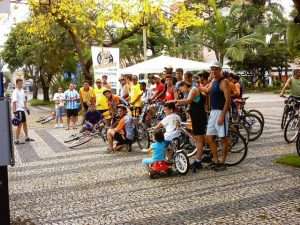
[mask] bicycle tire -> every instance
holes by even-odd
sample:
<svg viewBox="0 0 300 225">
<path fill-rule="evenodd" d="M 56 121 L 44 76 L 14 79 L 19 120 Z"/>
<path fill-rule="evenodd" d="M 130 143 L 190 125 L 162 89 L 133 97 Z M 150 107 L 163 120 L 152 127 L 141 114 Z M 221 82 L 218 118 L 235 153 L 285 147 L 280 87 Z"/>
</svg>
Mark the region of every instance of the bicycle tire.
<svg viewBox="0 0 300 225">
<path fill-rule="evenodd" d="M 240 133 L 240 135 L 244 137 L 247 144 L 249 143 L 250 135 L 249 129 L 242 123 L 232 123 L 230 127 L 230 129 L 234 130 L 235 131 Z"/>
<path fill-rule="evenodd" d="M 73 141 L 77 140 L 84 135 L 83 133 L 79 133 L 75 135 L 71 135 L 68 139 L 64 140 L 64 143 L 69 143 Z"/>
<path fill-rule="evenodd" d="M 55 119 L 56 118 L 51 117 L 50 119 L 50 117 L 46 119 L 41 122 L 41 124 L 45 124 Z"/>
<path fill-rule="evenodd" d="M 265 120 L 263 114 L 259 111 L 254 109 L 250 109 L 248 112 L 249 114 L 253 114 L 258 116 L 261 120 L 263 124 L 263 128 L 265 124 Z"/>
<path fill-rule="evenodd" d="M 92 136 L 86 135 L 88 136 L 84 136 L 79 139 L 74 141 L 74 142 L 68 147 L 72 149 L 78 147 L 87 143 L 93 139 L 93 136 Z"/>
<path fill-rule="evenodd" d="M 149 132 L 145 129 L 143 125 L 139 124 L 138 123 L 136 130 L 136 140 L 138 145 L 141 150 L 145 148 L 149 148 L 150 146 L 150 139 Z"/>
<path fill-rule="evenodd" d="M 248 146 L 244 138 L 239 132 L 233 131 L 232 130 L 229 132 L 230 142 L 230 149 L 226 159 L 225 164 L 228 166 L 234 166 L 239 164 L 246 158 L 248 151 Z M 240 144 L 240 147 L 237 145 Z M 233 155 L 235 156 L 237 157 L 233 157 Z"/>
<path fill-rule="evenodd" d="M 284 129 L 284 137 L 285 141 L 289 144 L 294 142 L 296 140 L 298 133 L 300 121 L 299 122 L 299 117 L 295 116 L 291 118 L 290 118 L 286 124 L 285 128 Z M 295 134 L 290 138 L 288 134 L 290 126 L 294 126 L 291 128 L 294 128 L 295 132 Z M 297 125 L 295 128 L 294 125 Z"/>
<path fill-rule="evenodd" d="M 177 172 L 182 175 L 186 175 L 188 173 L 190 165 L 189 160 L 189 159 L 185 153 L 186 152 L 180 151 L 182 152 L 175 152 L 174 157 L 174 161 L 175 167 Z M 183 167 L 184 165 L 184 169 Z"/>
<path fill-rule="evenodd" d="M 298 135 L 296 141 L 296 149 L 299 156 L 300 156 L 300 131 L 299 129 Z"/>
<path fill-rule="evenodd" d="M 243 124 L 247 129 L 248 127 L 249 133 L 249 141 L 254 141 L 256 140 L 262 135 L 263 131 L 263 126 L 262 122 L 259 117 L 253 114 L 249 114 L 249 113 L 245 115 L 242 120 Z M 258 127 L 257 131 L 255 131 L 253 130 L 253 126 L 254 124 L 258 125 Z M 249 119 L 252 118 L 251 120 Z"/>
<path fill-rule="evenodd" d="M 282 116 L 281 125 L 281 127 L 282 131 L 285 127 L 287 119 L 288 113 L 288 107 L 289 106 L 285 105 Z"/>
</svg>

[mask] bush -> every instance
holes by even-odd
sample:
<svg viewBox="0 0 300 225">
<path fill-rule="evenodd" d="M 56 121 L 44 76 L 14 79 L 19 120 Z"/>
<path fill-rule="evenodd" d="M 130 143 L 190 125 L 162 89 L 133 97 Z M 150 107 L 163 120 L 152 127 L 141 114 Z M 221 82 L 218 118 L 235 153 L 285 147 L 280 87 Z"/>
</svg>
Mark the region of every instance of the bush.
<svg viewBox="0 0 300 225">
<path fill-rule="evenodd" d="M 33 99 L 29 101 L 30 105 L 33 106 L 53 106 L 54 104 L 54 102 L 46 101 L 38 99 Z"/>
</svg>

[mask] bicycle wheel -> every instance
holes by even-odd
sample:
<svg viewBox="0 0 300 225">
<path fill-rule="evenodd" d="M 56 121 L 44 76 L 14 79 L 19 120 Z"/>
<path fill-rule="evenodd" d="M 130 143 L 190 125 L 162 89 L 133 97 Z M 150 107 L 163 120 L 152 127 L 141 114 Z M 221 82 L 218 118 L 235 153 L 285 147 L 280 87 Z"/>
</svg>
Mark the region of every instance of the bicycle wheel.
<svg viewBox="0 0 300 225">
<path fill-rule="evenodd" d="M 104 127 L 99 131 L 99 136 L 100 136 L 104 143 L 107 143 L 107 131 L 108 129 Z"/>
<path fill-rule="evenodd" d="M 262 135 L 263 131 L 263 126 L 262 122 L 259 117 L 253 114 L 246 114 L 242 119 L 242 124 L 248 129 L 249 133 L 249 141 L 253 141 L 257 139 Z"/>
<path fill-rule="evenodd" d="M 70 136 L 65 140 L 64 139 L 64 143 L 68 143 L 79 139 L 85 134 L 82 133 L 77 133 L 79 134 L 74 134 Z"/>
<path fill-rule="evenodd" d="M 284 138 L 287 143 L 291 143 L 295 141 L 297 137 L 299 128 L 300 128 L 300 124 L 299 117 L 297 116 L 293 116 L 295 117 L 290 118 L 286 125 L 284 129 Z"/>
<path fill-rule="evenodd" d="M 296 149 L 299 156 L 300 156 L 300 129 L 298 132 L 296 143 Z"/>
<path fill-rule="evenodd" d="M 137 143 L 139 147 L 141 150 L 147 148 L 151 147 L 150 146 L 150 139 L 149 132 L 145 129 L 143 125 L 139 124 L 136 127 L 136 137 Z"/>
<path fill-rule="evenodd" d="M 234 130 L 235 131 L 240 133 L 244 138 L 247 144 L 248 144 L 250 136 L 250 133 L 248 128 L 242 123 L 232 123 L 230 127 L 230 129 Z"/>
<path fill-rule="evenodd" d="M 41 124 L 45 124 L 55 119 L 56 118 L 50 117 L 47 118 L 41 122 Z"/>
<path fill-rule="evenodd" d="M 175 152 L 174 157 L 174 159 L 175 167 L 179 174 L 184 175 L 186 175 L 188 173 L 190 165 L 189 160 L 186 154 L 182 151 L 180 152 Z"/>
<path fill-rule="evenodd" d="M 265 123 L 265 122 L 263 114 L 259 111 L 254 109 L 252 109 L 248 111 L 249 114 L 253 114 L 259 117 L 261 120 L 263 124 L 263 128 Z"/>
<path fill-rule="evenodd" d="M 69 148 L 75 148 L 82 145 L 87 143 L 93 139 L 93 136 L 87 135 L 85 135 L 83 136 L 77 140 L 76 140 L 72 143 L 70 144 Z"/>
<path fill-rule="evenodd" d="M 246 158 L 248 150 L 248 145 L 247 145 L 245 140 L 242 135 L 235 131 L 229 131 L 229 142 L 230 142 L 229 146 L 229 150 L 225 161 L 226 165 L 231 166 L 237 165 L 243 161 Z M 223 154 L 223 151 L 219 151 L 219 153 Z"/>
<path fill-rule="evenodd" d="M 282 131 L 285 127 L 288 115 L 288 108 L 290 108 L 286 105 L 285 105 L 282 116 L 281 125 L 281 127 Z"/>
</svg>

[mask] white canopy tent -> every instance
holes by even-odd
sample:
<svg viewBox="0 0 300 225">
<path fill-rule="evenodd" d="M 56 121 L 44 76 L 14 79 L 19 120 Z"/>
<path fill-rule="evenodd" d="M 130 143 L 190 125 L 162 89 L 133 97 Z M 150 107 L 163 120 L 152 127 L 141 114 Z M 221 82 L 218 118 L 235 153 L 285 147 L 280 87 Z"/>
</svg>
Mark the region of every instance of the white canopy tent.
<svg viewBox="0 0 300 225">
<path fill-rule="evenodd" d="M 158 57 L 157 57 L 128 67 L 120 70 L 120 74 L 134 74 L 136 75 L 144 73 L 161 73 L 163 72 L 165 67 L 169 67 L 170 66 L 175 69 L 177 68 L 181 68 L 185 71 L 206 70 L 210 69 L 210 67 L 211 63 L 208 63 L 195 61 L 183 59 L 172 57 L 163 55 Z"/>
</svg>

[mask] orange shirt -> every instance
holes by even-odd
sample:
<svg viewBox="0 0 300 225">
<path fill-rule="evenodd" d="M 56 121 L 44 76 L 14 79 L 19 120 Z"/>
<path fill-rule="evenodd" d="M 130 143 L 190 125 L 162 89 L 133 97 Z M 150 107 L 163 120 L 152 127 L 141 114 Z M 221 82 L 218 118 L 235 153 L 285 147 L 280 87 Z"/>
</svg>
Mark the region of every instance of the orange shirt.
<svg viewBox="0 0 300 225">
<path fill-rule="evenodd" d="M 118 124 L 115 129 L 115 131 L 119 133 L 124 134 L 125 126 L 125 116 L 123 116 L 118 123 Z"/>
</svg>

